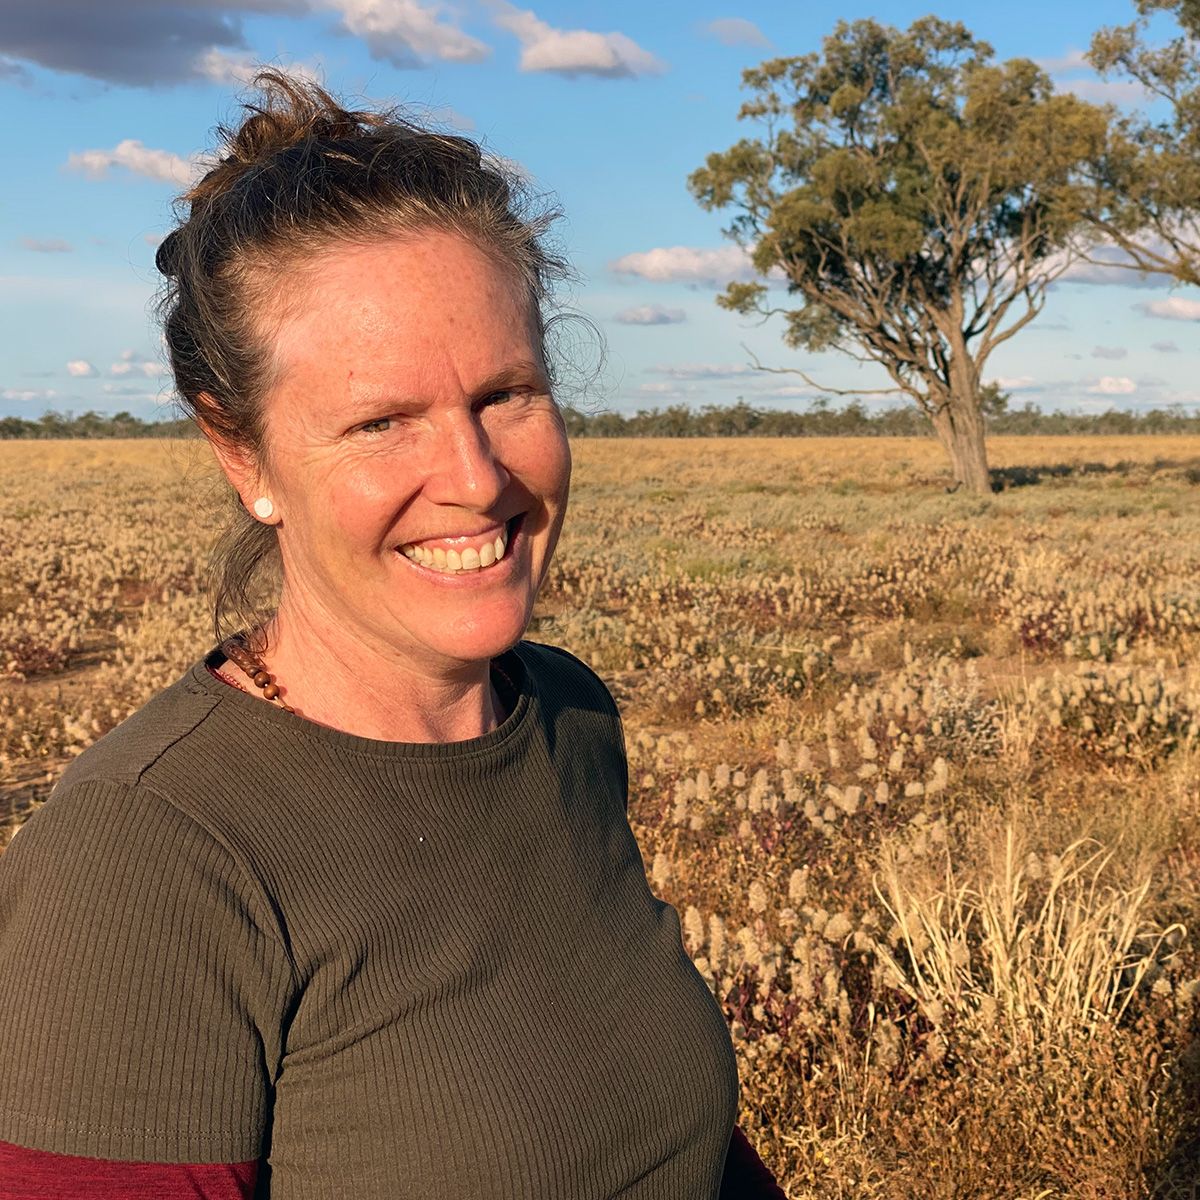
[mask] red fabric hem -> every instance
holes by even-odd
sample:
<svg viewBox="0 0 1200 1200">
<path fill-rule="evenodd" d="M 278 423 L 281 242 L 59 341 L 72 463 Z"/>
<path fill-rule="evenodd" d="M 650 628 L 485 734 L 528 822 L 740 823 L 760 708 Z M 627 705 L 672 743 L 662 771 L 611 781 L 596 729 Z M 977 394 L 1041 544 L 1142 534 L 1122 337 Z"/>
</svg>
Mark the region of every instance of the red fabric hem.
<svg viewBox="0 0 1200 1200">
<path fill-rule="evenodd" d="M 183 1164 L 115 1160 L 53 1153 L 0 1141 L 0 1200 L 148 1200 L 251 1200 L 258 1173 L 258 1162 Z"/>
</svg>

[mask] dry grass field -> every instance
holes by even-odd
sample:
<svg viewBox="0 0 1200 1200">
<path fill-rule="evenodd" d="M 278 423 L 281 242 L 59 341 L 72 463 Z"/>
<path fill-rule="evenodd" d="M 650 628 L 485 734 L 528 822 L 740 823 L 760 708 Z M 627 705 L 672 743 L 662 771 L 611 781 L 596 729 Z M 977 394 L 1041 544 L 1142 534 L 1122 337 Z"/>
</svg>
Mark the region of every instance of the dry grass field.
<svg viewBox="0 0 1200 1200">
<path fill-rule="evenodd" d="M 1114 1200 L 1200 1196 L 1200 439 L 997 439 L 990 454 L 1007 487 L 989 499 L 946 493 L 942 453 L 932 441 L 580 441 L 568 528 L 530 636 L 563 645 L 595 665 L 621 703 L 630 758 L 631 815 L 655 890 L 678 908 L 688 949 L 727 1011 L 740 1057 L 743 1125 L 794 1199 Z M 186 443 L 6 443 L 0 443 L 0 813 L 9 831 L 43 798 L 63 764 L 178 673 L 211 643 L 199 578 L 219 496 L 202 450 Z"/>
</svg>

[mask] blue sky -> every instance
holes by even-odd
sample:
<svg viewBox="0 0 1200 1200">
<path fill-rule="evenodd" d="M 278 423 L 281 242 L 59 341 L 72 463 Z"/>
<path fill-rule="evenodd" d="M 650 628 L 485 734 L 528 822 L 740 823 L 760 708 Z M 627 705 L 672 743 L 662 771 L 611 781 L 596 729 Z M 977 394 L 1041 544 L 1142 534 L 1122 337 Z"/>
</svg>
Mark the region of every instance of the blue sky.
<svg viewBox="0 0 1200 1200">
<path fill-rule="evenodd" d="M 537 0 L 533 9 L 497 0 L 103 0 L 1 0 L 0 71 L 6 184 L 0 195 L 0 413 L 36 417 L 47 408 L 163 415 L 169 395 L 152 318 L 154 245 L 171 224 L 171 201 L 220 120 L 236 119 L 236 97 L 252 64 L 262 62 L 314 71 L 333 91 L 411 105 L 416 116 L 462 130 L 520 164 L 565 210 L 557 235 L 580 275 L 567 303 L 600 328 L 607 344 L 605 369 L 587 397 L 592 405 L 626 411 L 678 402 L 721 403 L 743 398 L 763 406 L 803 408 L 815 394 L 800 378 L 754 372 L 743 343 L 765 364 L 801 368 L 827 388 L 880 387 L 884 376 L 838 355 L 787 352 L 775 326 L 757 326 L 717 308 L 714 297 L 737 264 L 736 250 L 721 236 L 722 216 L 701 211 L 684 183 L 706 155 L 752 130 L 736 122 L 741 70 L 768 57 L 814 51 L 839 18 L 870 16 L 902 27 L 930 9 L 894 0 L 836 10 L 795 4 L 609 0 L 604 6 Z M 1175 288 L 1125 273 L 1085 271 L 1055 286 L 1043 315 L 990 359 L 986 374 L 1046 408 L 1081 410 L 1200 403 L 1195 354 L 1200 289 Z M 1131 20 L 1130 0 L 973 2 L 940 9 L 992 43 L 998 56 L 1042 60 L 1060 85 L 1091 98 L 1130 102 L 1128 89 L 1099 81 L 1078 60 L 1096 27 Z"/>
</svg>

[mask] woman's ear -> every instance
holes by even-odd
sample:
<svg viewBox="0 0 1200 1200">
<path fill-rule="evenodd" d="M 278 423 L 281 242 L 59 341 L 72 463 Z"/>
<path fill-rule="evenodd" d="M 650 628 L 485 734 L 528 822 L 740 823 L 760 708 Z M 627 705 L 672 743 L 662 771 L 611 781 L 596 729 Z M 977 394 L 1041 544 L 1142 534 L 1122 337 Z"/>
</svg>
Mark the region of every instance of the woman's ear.
<svg viewBox="0 0 1200 1200">
<path fill-rule="evenodd" d="M 198 423 L 225 477 L 237 493 L 244 508 L 257 519 L 268 524 L 277 524 L 279 514 L 263 478 L 261 469 L 255 457 L 249 449 L 230 440 L 201 417 Z M 212 398 L 202 394 L 199 407 L 213 406 Z"/>
</svg>

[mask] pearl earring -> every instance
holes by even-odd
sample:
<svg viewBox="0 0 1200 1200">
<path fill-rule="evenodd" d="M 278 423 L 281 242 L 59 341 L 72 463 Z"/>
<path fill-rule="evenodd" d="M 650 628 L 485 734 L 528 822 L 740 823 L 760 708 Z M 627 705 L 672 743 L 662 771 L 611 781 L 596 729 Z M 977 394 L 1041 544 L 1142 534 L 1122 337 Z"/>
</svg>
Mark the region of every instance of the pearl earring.
<svg viewBox="0 0 1200 1200">
<path fill-rule="evenodd" d="M 266 497 L 260 497 L 253 502 L 253 513 L 260 519 L 266 521 L 274 514 L 274 505 L 270 498 Z"/>
</svg>

